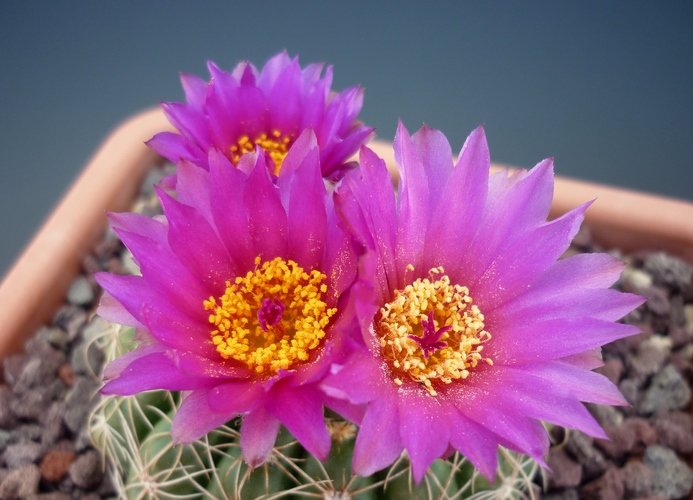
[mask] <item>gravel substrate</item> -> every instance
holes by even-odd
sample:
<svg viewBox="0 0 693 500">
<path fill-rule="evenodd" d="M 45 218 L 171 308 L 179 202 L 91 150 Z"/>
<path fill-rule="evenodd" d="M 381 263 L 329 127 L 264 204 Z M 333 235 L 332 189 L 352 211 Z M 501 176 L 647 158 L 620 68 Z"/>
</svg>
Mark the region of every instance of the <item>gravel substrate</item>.
<svg viewBox="0 0 693 500">
<path fill-rule="evenodd" d="M 553 472 L 544 476 L 544 499 L 689 498 L 693 484 L 693 416 L 691 412 L 691 387 L 693 380 L 693 269 L 685 262 L 662 253 L 643 252 L 626 257 L 631 263 L 617 287 L 651 297 L 648 302 L 625 318 L 625 322 L 639 326 L 644 333 L 603 347 L 605 366 L 598 370 L 617 384 L 632 406 L 623 409 L 590 405 L 590 409 L 612 440 L 597 440 L 575 431 L 552 429 L 553 445 L 547 461 Z M 93 278 L 93 271 L 128 272 L 133 264 L 111 231 L 83 261 L 83 273 L 72 284 L 65 304 L 57 311 L 52 326 L 42 327 L 26 345 L 25 354 L 10 355 L 2 363 L 4 382 L 0 382 L 0 499 L 26 498 L 59 500 L 108 498 L 116 495 L 106 475 L 100 454 L 92 446 L 86 433 L 88 416 L 100 385 L 99 376 L 104 356 L 92 341 L 105 324 L 94 313 L 100 292 Z M 143 184 L 142 193 L 133 210 L 150 215 L 158 213 L 151 186 L 163 173 L 156 168 Z M 595 251 L 587 231 L 581 231 L 570 252 Z"/>
<path fill-rule="evenodd" d="M 691 411 L 691 387 L 693 380 L 693 268 L 683 261 L 660 252 L 640 252 L 626 257 L 631 263 L 622 276 L 616 288 L 650 297 L 648 302 L 624 318 L 624 322 L 638 326 L 644 333 L 609 344 L 603 347 L 604 367 L 596 369 L 617 385 L 632 406 L 626 407 L 587 406 L 605 430 L 611 440 L 594 439 L 579 432 L 555 428 L 552 433 L 556 445 L 552 447 L 547 462 L 553 472 L 545 477 L 548 488 L 542 498 L 550 499 L 689 498 L 693 484 L 693 415 Z M 576 239 L 573 251 L 594 251 L 588 234 L 584 230 Z"/>
</svg>

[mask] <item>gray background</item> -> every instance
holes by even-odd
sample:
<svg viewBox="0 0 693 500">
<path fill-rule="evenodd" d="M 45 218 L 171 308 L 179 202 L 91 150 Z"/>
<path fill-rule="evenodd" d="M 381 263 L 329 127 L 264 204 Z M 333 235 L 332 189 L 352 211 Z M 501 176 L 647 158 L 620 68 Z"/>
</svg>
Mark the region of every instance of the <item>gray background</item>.
<svg viewBox="0 0 693 500">
<path fill-rule="evenodd" d="M 334 65 L 336 89 L 361 83 L 367 90 L 362 120 L 376 127 L 379 137 L 392 140 L 398 117 L 414 132 L 424 122 L 444 131 L 457 151 L 472 128 L 485 123 L 493 161 L 528 167 L 551 155 L 560 174 L 693 200 L 693 3 L 625 1 L 537 2 L 252 2 L 191 1 L 45 2 L 0 0 L 0 270 L 3 274 L 105 136 L 123 119 L 162 100 L 183 100 L 177 72 L 191 72 L 207 78 L 206 59 L 214 60 L 228 70 L 243 58 L 259 66 L 282 48 L 299 55 L 302 65 L 320 60 Z"/>
</svg>

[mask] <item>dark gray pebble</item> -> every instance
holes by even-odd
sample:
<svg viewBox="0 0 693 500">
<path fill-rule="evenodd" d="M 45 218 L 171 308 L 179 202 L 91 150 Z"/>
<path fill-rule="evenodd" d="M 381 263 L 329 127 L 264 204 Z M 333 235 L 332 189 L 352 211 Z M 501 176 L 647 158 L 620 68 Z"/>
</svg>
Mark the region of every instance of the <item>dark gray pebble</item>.
<svg viewBox="0 0 693 500">
<path fill-rule="evenodd" d="M 672 364 L 666 366 L 663 370 L 653 377 L 651 384 L 646 390 L 642 400 L 638 404 L 638 413 L 645 415 L 649 415 L 655 413 L 659 414 L 664 412 L 683 409 L 690 402 L 691 396 L 691 391 L 688 385 L 681 375 Z"/>
<path fill-rule="evenodd" d="M 13 395 L 11 390 L 8 386 L 0 384 L 0 429 L 11 429 L 17 424 L 17 417 L 11 409 L 11 403 L 13 399 Z"/>
<path fill-rule="evenodd" d="M 693 486 L 693 472 L 676 454 L 673 450 L 659 445 L 647 447 L 643 460 L 644 464 L 648 466 L 652 471 L 652 494 L 659 495 L 673 499 L 680 498 L 688 494 Z"/>
<path fill-rule="evenodd" d="M 682 290 L 691 283 L 693 272 L 693 267 L 682 259 L 662 252 L 658 252 L 646 257 L 643 263 L 643 268 L 653 276 L 655 283 L 669 286 L 678 290 Z"/>
<path fill-rule="evenodd" d="M 568 440 L 565 446 L 566 451 L 582 465 L 583 469 L 583 477 L 587 480 L 593 479 L 604 473 L 608 466 L 608 462 L 600 451 L 594 447 L 594 439 L 578 431 L 571 430 Z"/>
</svg>

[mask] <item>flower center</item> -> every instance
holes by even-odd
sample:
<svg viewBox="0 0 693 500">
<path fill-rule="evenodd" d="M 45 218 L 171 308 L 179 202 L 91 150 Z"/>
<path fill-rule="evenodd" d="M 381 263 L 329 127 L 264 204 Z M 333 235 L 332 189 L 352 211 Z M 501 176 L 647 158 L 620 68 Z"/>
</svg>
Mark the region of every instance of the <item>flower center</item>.
<svg viewBox="0 0 693 500">
<path fill-rule="evenodd" d="M 430 269 L 428 278 L 418 279 L 403 289 L 395 291 L 393 300 L 382 307 L 375 316 L 374 329 L 379 337 L 382 353 L 390 366 L 395 384 L 401 385 L 404 377 L 408 377 L 426 388 L 431 396 L 436 396 L 441 384 L 450 384 L 454 380 L 468 378 L 470 371 L 482 360 L 492 366 L 492 359 L 481 357 L 482 344 L 491 339 L 491 335 L 484 329 L 484 317 L 477 306 L 473 304 L 467 288 L 450 282 L 442 267 Z M 414 270 L 410 264 L 407 269 Z"/>
<path fill-rule="evenodd" d="M 218 299 L 212 297 L 204 302 L 204 309 L 210 311 L 209 321 L 215 328 L 211 333 L 212 341 L 223 358 L 239 360 L 257 373 L 275 373 L 281 369 L 288 369 L 295 364 L 306 362 L 325 336 L 325 329 L 337 309 L 327 307 L 321 296 L 327 292 L 326 275 L 315 270 L 307 272 L 294 261 L 279 258 L 261 263 L 261 257 L 255 257 L 255 270 L 226 283 L 226 292 Z"/>
<path fill-rule="evenodd" d="M 246 135 L 239 138 L 236 144 L 230 146 L 231 160 L 234 165 L 237 165 L 242 155 L 255 151 L 256 146 L 260 146 L 264 151 L 268 153 L 274 162 L 275 167 L 273 173 L 278 176 L 283 161 L 287 154 L 290 146 L 291 140 L 290 136 L 284 135 L 278 130 L 274 130 L 270 136 L 264 133 L 252 140 Z"/>
</svg>

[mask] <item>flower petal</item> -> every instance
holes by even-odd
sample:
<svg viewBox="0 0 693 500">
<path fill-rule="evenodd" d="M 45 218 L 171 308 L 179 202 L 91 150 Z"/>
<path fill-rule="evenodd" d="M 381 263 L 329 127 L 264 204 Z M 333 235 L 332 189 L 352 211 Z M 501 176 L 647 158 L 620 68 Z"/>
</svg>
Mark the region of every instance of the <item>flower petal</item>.
<svg viewBox="0 0 693 500">
<path fill-rule="evenodd" d="M 174 444 L 188 444 L 199 439 L 212 430 L 224 424 L 236 416 L 212 411 L 208 403 L 208 394 L 212 388 L 207 388 L 194 391 L 186 395 L 173 419 L 171 430 L 171 436 Z"/>
<path fill-rule="evenodd" d="M 320 460 L 325 461 L 330 453 L 331 439 L 325 425 L 319 389 L 312 385 L 297 387 L 289 387 L 285 385 L 281 388 L 277 387 L 273 397 L 268 400 L 266 407 L 269 412 L 282 423 L 301 444 L 312 454 Z"/>
<path fill-rule="evenodd" d="M 352 466 L 354 473 L 363 477 L 367 477 L 392 464 L 400 455 L 404 447 L 400 436 L 399 427 L 393 424 L 398 422 L 400 418 L 397 401 L 393 394 L 385 393 L 383 397 L 375 400 L 369 405 L 358 432 L 356 439 L 353 457 Z"/>
<path fill-rule="evenodd" d="M 243 457 L 250 468 L 255 468 L 265 463 L 274 446 L 280 427 L 280 422 L 262 407 L 261 407 L 243 416 L 241 427 L 240 445 Z"/>
</svg>

